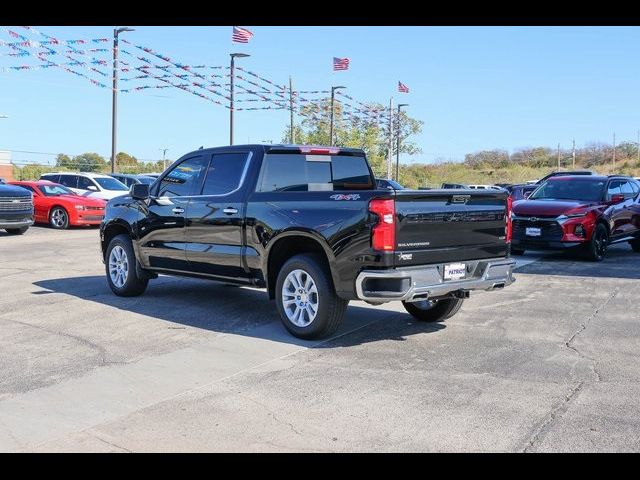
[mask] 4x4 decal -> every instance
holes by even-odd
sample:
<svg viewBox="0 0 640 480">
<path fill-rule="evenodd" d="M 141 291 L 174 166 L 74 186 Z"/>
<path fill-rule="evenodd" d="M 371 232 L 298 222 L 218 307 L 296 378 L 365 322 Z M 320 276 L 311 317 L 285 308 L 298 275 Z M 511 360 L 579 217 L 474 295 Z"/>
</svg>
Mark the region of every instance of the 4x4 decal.
<svg viewBox="0 0 640 480">
<path fill-rule="evenodd" d="M 357 200 L 361 197 L 360 196 L 359 194 L 335 194 L 330 196 L 331 199 L 336 200 Z"/>
</svg>

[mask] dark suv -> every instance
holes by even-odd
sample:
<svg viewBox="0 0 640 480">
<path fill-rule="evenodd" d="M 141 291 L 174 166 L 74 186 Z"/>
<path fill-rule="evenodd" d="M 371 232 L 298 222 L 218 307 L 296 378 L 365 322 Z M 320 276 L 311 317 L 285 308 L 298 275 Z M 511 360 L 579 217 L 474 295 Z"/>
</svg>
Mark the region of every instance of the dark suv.
<svg viewBox="0 0 640 480">
<path fill-rule="evenodd" d="M 629 241 L 634 251 L 640 252 L 640 182 L 630 177 L 616 176 L 580 175 L 582 176 L 560 176 L 550 178 L 536 189 L 527 200 L 514 203 L 512 218 L 513 226 L 512 253 L 521 254 L 527 249 L 563 249 L 571 247 L 582 247 L 590 260 L 598 261 L 603 260 L 608 244 Z"/>
<path fill-rule="evenodd" d="M 33 223 L 34 208 L 32 194 L 30 191 L 23 188 L 5 184 L 0 184 L 0 229 L 4 229 L 11 234 L 24 234 Z"/>
</svg>

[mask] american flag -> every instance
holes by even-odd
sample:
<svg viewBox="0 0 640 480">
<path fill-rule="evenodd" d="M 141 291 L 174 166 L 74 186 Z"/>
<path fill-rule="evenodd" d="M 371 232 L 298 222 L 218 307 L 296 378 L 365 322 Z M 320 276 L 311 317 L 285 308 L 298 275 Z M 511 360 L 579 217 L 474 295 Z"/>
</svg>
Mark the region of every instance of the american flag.
<svg viewBox="0 0 640 480">
<path fill-rule="evenodd" d="M 406 85 L 399 81 L 398 82 L 398 91 L 402 93 L 409 93 L 409 89 Z"/>
<path fill-rule="evenodd" d="M 340 58 L 334 57 L 333 60 L 333 69 L 334 71 L 339 70 L 348 70 L 349 66 L 349 58 Z"/>
<path fill-rule="evenodd" d="M 233 28 L 232 41 L 238 43 L 248 43 L 252 37 L 253 33 L 246 29 L 239 27 L 234 26 Z"/>
</svg>

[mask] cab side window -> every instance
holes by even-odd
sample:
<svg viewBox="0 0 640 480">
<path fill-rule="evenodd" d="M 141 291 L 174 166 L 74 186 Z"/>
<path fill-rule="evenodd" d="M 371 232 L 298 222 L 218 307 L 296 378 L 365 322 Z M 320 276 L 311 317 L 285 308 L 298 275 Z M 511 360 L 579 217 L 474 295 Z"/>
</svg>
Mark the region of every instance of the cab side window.
<svg viewBox="0 0 640 480">
<path fill-rule="evenodd" d="M 244 171 L 247 160 L 247 153 L 224 153 L 213 155 L 207 171 L 202 194 L 205 195 L 222 195 L 230 193 L 238 188 Z"/>
<path fill-rule="evenodd" d="M 78 177 L 75 175 L 70 175 L 62 174 L 64 175 L 60 175 L 59 183 L 69 188 L 78 188 Z"/>
<path fill-rule="evenodd" d="M 177 165 L 163 177 L 158 187 L 157 197 L 167 196 L 169 197 L 178 196 L 188 196 L 198 194 L 201 186 L 202 177 L 207 166 L 207 163 L 204 156 L 201 155 L 189 158 Z"/>
<path fill-rule="evenodd" d="M 78 177 L 78 184 L 77 188 L 87 190 L 89 186 L 94 186 L 94 185 L 90 179 L 86 177 Z"/>
<path fill-rule="evenodd" d="M 623 181 L 621 185 L 621 193 L 624 195 L 625 199 L 631 199 L 635 197 L 631 182 L 629 181 Z"/>
</svg>

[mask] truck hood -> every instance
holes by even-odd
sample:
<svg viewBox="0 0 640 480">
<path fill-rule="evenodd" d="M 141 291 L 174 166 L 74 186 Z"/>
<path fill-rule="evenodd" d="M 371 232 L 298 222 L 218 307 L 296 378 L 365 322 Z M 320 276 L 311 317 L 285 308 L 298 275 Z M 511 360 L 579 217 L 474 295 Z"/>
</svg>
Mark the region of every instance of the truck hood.
<svg viewBox="0 0 640 480">
<path fill-rule="evenodd" d="M 32 195 L 30 191 L 24 188 L 16 186 L 4 184 L 0 184 L 0 197 L 10 197 L 23 196 L 27 196 Z"/>
<path fill-rule="evenodd" d="M 522 200 L 515 203 L 513 207 L 513 211 L 515 215 L 524 216 L 557 216 L 576 209 L 584 209 L 598 204 L 595 202 L 590 202 L 567 200 Z"/>
</svg>

